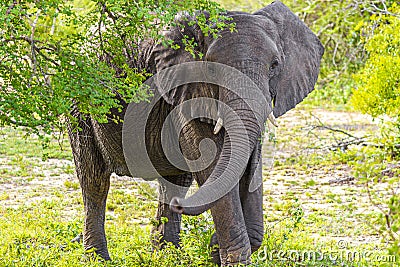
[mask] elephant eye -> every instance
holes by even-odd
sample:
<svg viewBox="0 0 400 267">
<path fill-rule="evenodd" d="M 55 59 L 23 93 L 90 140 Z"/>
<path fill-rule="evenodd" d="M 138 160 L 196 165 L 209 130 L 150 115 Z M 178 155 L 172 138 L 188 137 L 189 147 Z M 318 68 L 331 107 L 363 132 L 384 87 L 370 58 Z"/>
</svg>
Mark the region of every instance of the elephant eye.
<svg viewBox="0 0 400 267">
<path fill-rule="evenodd" d="M 274 58 L 270 65 L 269 70 L 269 77 L 271 77 L 277 74 L 278 66 L 279 66 L 279 62 L 277 58 Z"/>
</svg>

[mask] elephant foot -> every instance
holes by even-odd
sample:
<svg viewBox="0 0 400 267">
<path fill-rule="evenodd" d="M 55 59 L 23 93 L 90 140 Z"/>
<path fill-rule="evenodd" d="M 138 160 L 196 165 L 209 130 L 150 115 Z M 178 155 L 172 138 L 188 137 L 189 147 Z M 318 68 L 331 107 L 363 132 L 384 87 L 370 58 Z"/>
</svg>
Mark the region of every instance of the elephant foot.
<svg viewBox="0 0 400 267">
<path fill-rule="evenodd" d="M 94 254 L 95 252 L 97 256 L 98 254 L 102 259 L 106 261 L 111 260 L 110 256 L 109 255 L 108 250 L 106 246 L 102 246 L 104 247 L 102 249 L 91 249 L 94 247 L 90 248 L 85 248 L 86 251 L 90 251 L 91 252 L 94 250 Z M 82 243 L 83 241 L 83 235 L 84 234 L 80 233 L 79 234 L 69 242 L 74 243 Z"/>
<path fill-rule="evenodd" d="M 168 243 L 172 243 L 176 248 L 180 248 L 180 241 L 179 232 L 175 229 L 167 229 L 170 231 L 166 231 L 166 229 L 165 224 L 161 224 L 161 225 L 157 227 L 153 227 L 152 231 L 151 232 L 151 241 L 153 249 L 154 250 L 160 250 L 164 248 Z"/>
<path fill-rule="evenodd" d="M 250 260 L 251 253 L 251 249 L 246 247 L 234 251 L 230 251 L 230 249 L 219 249 L 220 256 L 221 262 L 221 266 L 235 266 L 239 265 L 242 266 L 246 266 L 251 264 L 251 258 Z"/>
<path fill-rule="evenodd" d="M 87 235 L 83 234 L 83 245 L 86 252 L 89 255 L 95 256 L 95 255 L 100 257 L 100 260 L 104 260 L 107 261 L 111 260 L 108 250 L 107 245 L 107 243 L 104 237 L 104 240 L 92 240 L 93 236 Z"/>
<path fill-rule="evenodd" d="M 86 252 L 94 256 L 95 255 L 99 256 L 101 261 L 109 261 L 111 260 L 107 247 L 100 248 L 94 247 L 90 248 L 85 248 Z"/>
<path fill-rule="evenodd" d="M 233 251 L 230 249 L 220 249 L 218 245 L 218 241 L 215 233 L 211 236 L 210 247 L 212 248 L 211 253 L 212 262 L 220 266 L 238 266 L 236 265 L 245 266 L 252 264 L 250 258 L 252 252 L 251 248 L 246 246 L 237 250 Z"/>
<path fill-rule="evenodd" d="M 111 256 L 110 258 L 107 248 L 106 250 L 97 250 L 94 252 L 102 258 L 100 259 L 103 259 L 105 261 L 109 261 L 111 260 Z"/>
</svg>

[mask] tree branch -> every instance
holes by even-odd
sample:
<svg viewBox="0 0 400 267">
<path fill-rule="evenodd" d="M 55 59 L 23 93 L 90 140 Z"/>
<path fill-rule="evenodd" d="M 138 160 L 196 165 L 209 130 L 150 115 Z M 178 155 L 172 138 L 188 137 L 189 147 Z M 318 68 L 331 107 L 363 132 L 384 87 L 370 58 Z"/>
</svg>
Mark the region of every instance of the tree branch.
<svg viewBox="0 0 400 267">
<path fill-rule="evenodd" d="M 30 37 L 24 36 L 20 36 L 18 37 L 12 37 L 2 41 L 5 43 L 11 42 L 16 40 L 20 40 L 25 41 L 31 45 L 32 49 L 46 60 L 51 62 L 56 66 L 61 66 L 56 61 L 50 58 L 42 53 L 42 50 L 53 51 L 53 52 L 57 51 L 57 49 L 54 45 L 46 43 L 46 45 L 44 42 L 34 39 Z M 37 46 L 38 43 L 43 44 L 45 44 L 42 46 Z"/>
<path fill-rule="evenodd" d="M 376 1 L 375 4 L 372 0 L 370 3 L 367 1 L 368 4 L 367 5 L 362 1 L 354 1 L 354 2 L 360 9 L 363 13 L 365 11 L 370 13 L 371 14 L 380 14 L 392 16 L 400 18 L 400 14 L 393 13 L 389 11 L 385 3 L 385 1 L 381 1 L 378 3 L 382 4 L 383 8 L 379 8 L 376 4 Z"/>
<path fill-rule="evenodd" d="M 13 36 L 12 36 L 8 39 L 3 39 L 2 42 L 5 43 L 6 43 L 18 40 L 22 40 L 28 42 L 29 44 L 34 43 L 41 44 L 45 44 L 44 42 L 36 39 L 31 39 L 33 38 L 26 36 L 22 35 L 17 37 Z M 56 47 L 54 45 L 46 43 L 47 46 L 42 46 L 43 49 L 51 50 L 55 51 L 56 49 Z"/>
<path fill-rule="evenodd" d="M 6 12 L 7 17 L 11 12 L 11 11 L 18 3 L 18 1 L 14 1 L 11 5 L 12 6 L 9 6 Z"/>
<path fill-rule="evenodd" d="M 316 129 L 322 129 L 327 130 L 333 133 L 339 133 L 347 136 L 347 138 L 343 138 L 339 139 L 333 134 L 333 137 L 336 143 L 336 144 L 327 145 L 319 148 L 320 149 L 335 150 L 339 149 L 343 151 L 347 150 L 348 146 L 353 145 L 359 145 L 364 143 L 368 141 L 366 137 L 358 137 L 351 134 L 341 129 L 331 127 L 324 124 L 318 117 L 313 114 L 310 115 L 317 120 L 318 124 L 319 125 L 311 125 L 309 130 L 308 132 L 312 134 L 318 138 L 319 140 L 319 136 L 312 132 Z"/>
<path fill-rule="evenodd" d="M 41 11 L 39 8 L 36 13 L 36 16 L 31 26 L 31 41 L 32 39 L 31 46 L 31 57 L 32 65 L 33 69 L 31 79 L 29 80 L 32 80 L 35 75 L 38 63 L 37 65 L 37 63 L 35 51 L 35 47 L 36 47 L 34 40 L 35 30 L 36 32 L 36 27 Z"/>
</svg>

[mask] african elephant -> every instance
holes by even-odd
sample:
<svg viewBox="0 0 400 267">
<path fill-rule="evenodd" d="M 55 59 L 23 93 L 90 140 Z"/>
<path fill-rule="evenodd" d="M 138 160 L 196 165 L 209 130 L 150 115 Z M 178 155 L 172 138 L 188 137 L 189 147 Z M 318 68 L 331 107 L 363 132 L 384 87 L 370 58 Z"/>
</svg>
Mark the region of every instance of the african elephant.
<svg viewBox="0 0 400 267">
<path fill-rule="evenodd" d="M 76 108 L 72 113 L 78 120 L 78 130 L 69 127 L 69 135 L 77 171 L 83 195 L 85 215 L 83 236 L 85 249 L 95 248 L 96 252 L 105 259 L 110 259 L 104 229 L 106 200 L 110 182 L 110 175 L 114 172 L 120 175 L 130 175 L 147 179 L 158 178 L 160 195 L 157 218 L 166 217 L 168 221 L 157 226 L 153 231 L 161 235 L 160 245 L 167 241 L 179 246 L 181 214 L 195 215 L 211 209 L 216 231 L 210 243 L 220 245 L 213 253 L 213 260 L 222 266 L 250 263 L 250 255 L 260 247 L 264 236 L 262 207 L 261 144 L 260 140 L 266 120 L 281 116 L 300 102 L 312 91 L 318 77 L 320 61 L 324 50 L 319 40 L 303 22 L 280 2 L 275 2 L 252 14 L 240 12 L 226 12 L 235 24 L 235 31 L 221 30 L 217 39 L 204 35 L 197 25 L 190 22 L 196 20 L 196 16 L 182 15 L 178 18 L 185 27 L 170 28 L 164 35 L 179 45 L 180 49 L 173 49 L 151 41 L 144 41 L 136 66 L 154 74 L 163 73 L 164 83 L 168 83 L 177 72 L 170 69 L 175 66 L 194 63 L 206 66 L 208 74 L 217 78 L 215 84 L 208 84 L 201 81 L 171 85 L 167 91 L 162 90 L 162 82 L 155 86 L 153 101 L 129 105 L 125 102 L 123 111 L 112 110 L 112 114 L 124 118 L 124 124 L 111 122 L 101 124 L 89 117 L 84 118 Z M 183 106 L 189 100 L 199 100 L 185 108 L 199 114 L 186 119 L 176 132 L 174 139 L 175 150 L 168 151 L 162 134 L 163 124 L 171 113 L 178 108 L 178 121 L 182 118 Z M 201 60 L 193 57 L 184 47 L 182 39 L 184 35 L 198 43 L 194 51 L 205 55 Z M 197 169 L 188 163 L 199 158 L 209 150 L 213 150 L 212 159 L 205 168 Z M 218 77 L 229 83 L 235 79 L 235 70 L 246 78 L 231 86 L 242 86 L 246 89 L 231 90 L 224 83 L 218 84 Z M 200 186 L 199 191 L 185 200 L 186 191 L 194 179 Z M 176 154 L 182 153 L 184 167 L 179 167 L 168 160 Z M 178 74 L 186 77 L 198 72 L 189 66 Z M 136 129 L 141 122 L 144 129 L 142 134 Z M 133 152 L 145 148 L 146 155 Z M 219 72 L 218 66 L 223 66 L 223 71 Z M 202 63 L 214 63 L 208 67 Z M 206 139 L 213 142 L 201 142 Z"/>
</svg>

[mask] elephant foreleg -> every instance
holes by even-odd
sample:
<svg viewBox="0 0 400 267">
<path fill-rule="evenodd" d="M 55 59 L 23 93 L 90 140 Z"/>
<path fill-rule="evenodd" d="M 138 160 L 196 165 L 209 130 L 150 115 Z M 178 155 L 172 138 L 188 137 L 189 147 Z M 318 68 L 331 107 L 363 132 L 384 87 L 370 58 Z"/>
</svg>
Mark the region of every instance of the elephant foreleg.
<svg viewBox="0 0 400 267">
<path fill-rule="evenodd" d="M 249 165 L 240 181 L 240 199 L 248 236 L 250 241 L 252 252 L 254 252 L 260 248 L 264 235 L 263 212 L 263 193 L 262 170 L 261 153 L 262 145 L 258 143 L 254 151 Z"/>
<path fill-rule="evenodd" d="M 212 237 L 210 244 L 213 249 L 211 253 L 213 262 L 219 265 L 226 266 L 245 264 L 250 264 L 251 247 L 246 227 L 241 205 L 239 191 L 239 185 L 236 185 L 230 192 L 218 200 L 211 209 L 216 232 Z M 200 172 L 194 174 L 196 180 L 200 186 L 205 182 L 205 178 L 207 178 L 212 171 L 212 165 L 209 168 Z M 214 247 L 214 245 L 218 245 L 218 247 Z"/>
<path fill-rule="evenodd" d="M 262 184 L 254 191 L 250 193 L 248 183 L 247 185 L 245 181 L 240 183 L 240 190 L 242 209 L 244 216 L 245 223 L 248 236 L 250 241 L 252 253 L 259 249 L 262 243 L 263 238 L 264 234 L 263 215 L 262 204 Z"/>
<path fill-rule="evenodd" d="M 211 213 L 213 217 L 216 233 L 211 242 L 218 243 L 220 247 L 213 251 L 213 261 L 223 266 L 227 266 L 250 263 L 251 248 L 247 232 L 240 201 L 239 188 L 238 183 L 231 191 L 216 202 L 211 209 Z M 213 132 L 213 126 L 206 123 L 198 123 L 192 120 L 182 131 L 185 138 L 180 139 L 180 143 L 181 149 L 185 157 L 190 160 L 194 160 L 200 157 L 199 144 L 205 138 L 212 139 L 218 150 L 217 153 L 219 156 L 224 140 L 225 131 L 221 131 L 217 136 Z M 194 172 L 193 174 L 197 182 L 200 186 L 204 184 L 206 180 L 212 173 L 219 157 L 217 156 L 209 167 L 199 172 Z"/>
<path fill-rule="evenodd" d="M 255 148 L 252 161 L 249 165 L 240 181 L 239 187 L 240 197 L 240 202 L 245 223 L 245 227 L 250 244 L 252 253 L 259 249 L 262 243 L 264 232 L 263 218 L 262 201 L 262 195 L 263 191 L 262 186 L 262 164 L 258 164 L 259 154 L 261 151 L 261 146 Z M 219 265 L 221 265 L 220 257 L 220 248 L 214 246 L 219 244 L 217 236 L 215 232 L 210 241 L 210 247 L 214 247 L 212 251 L 212 255 L 213 261 Z M 254 184 L 250 184 L 253 178 Z"/>
<path fill-rule="evenodd" d="M 181 223 L 181 215 L 173 212 L 170 210 L 169 205 L 171 198 L 175 196 L 184 197 L 193 181 L 192 175 L 190 173 L 177 176 L 168 176 L 159 179 L 159 201 L 156 219 L 157 224 L 152 231 L 154 248 L 161 248 L 168 242 L 172 242 L 177 247 L 179 248 Z"/>
<path fill-rule="evenodd" d="M 213 235 L 210 242 L 210 246 L 213 247 L 211 254 L 213 262 L 219 265 L 226 266 L 245 264 L 251 264 L 250 257 L 252 249 L 248 234 L 240 201 L 239 189 L 239 185 L 236 185 L 228 194 L 219 199 L 211 209 L 216 232 Z M 202 177 L 207 177 L 204 172 L 196 173 L 196 179 L 200 185 L 203 184 Z"/>
<path fill-rule="evenodd" d="M 247 183 L 241 181 L 240 186 L 240 198 L 241 204 L 245 225 L 241 226 L 240 228 L 246 231 L 251 248 L 251 253 L 252 253 L 259 249 L 261 245 L 263 238 L 264 233 L 263 222 L 263 217 L 262 206 L 257 203 L 262 203 L 262 184 L 255 191 L 251 192 L 248 191 L 249 188 Z M 219 246 L 219 239 L 225 240 L 227 237 L 218 238 L 217 233 L 221 232 L 220 230 L 219 232 L 216 225 L 217 232 L 213 234 L 212 239 L 211 237 L 210 245 L 213 249 L 211 255 L 214 263 L 221 265 L 221 259 L 225 255 L 220 255 L 221 249 Z M 221 211 L 216 210 L 217 208 L 215 209 L 215 214 L 217 214 Z M 213 220 L 216 221 L 222 218 L 217 218 Z M 225 236 L 227 231 L 223 231 Z M 224 220 L 230 220 L 229 218 Z M 223 228 L 224 226 L 218 227 Z M 213 208 L 211 209 L 213 212 Z"/>
<path fill-rule="evenodd" d="M 251 250 L 249 238 L 247 232 L 239 197 L 239 187 L 238 185 L 229 193 L 216 202 L 216 203 L 211 209 L 216 231 L 216 238 L 219 245 L 218 252 L 215 250 L 212 255 L 215 262 L 224 266 L 229 266 L 239 264 L 250 264 L 250 260 Z M 220 258 L 220 263 L 217 257 L 218 253 Z M 215 242 L 215 236 L 212 241 L 210 242 Z"/>
</svg>

